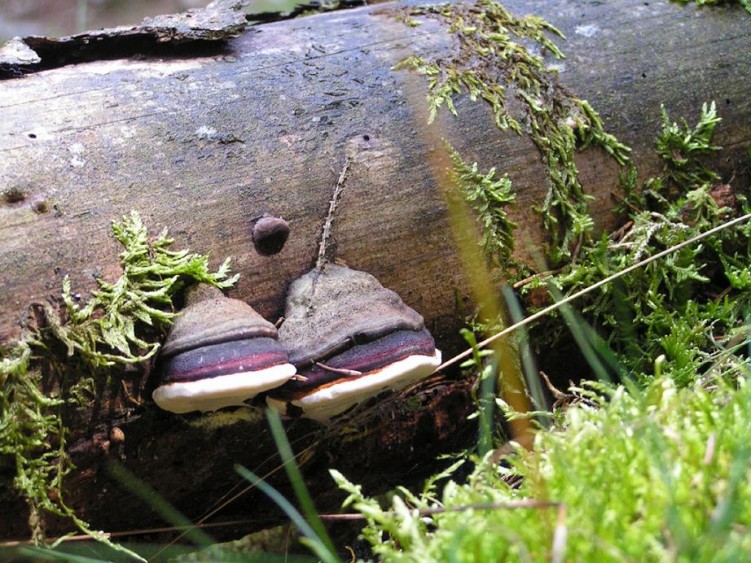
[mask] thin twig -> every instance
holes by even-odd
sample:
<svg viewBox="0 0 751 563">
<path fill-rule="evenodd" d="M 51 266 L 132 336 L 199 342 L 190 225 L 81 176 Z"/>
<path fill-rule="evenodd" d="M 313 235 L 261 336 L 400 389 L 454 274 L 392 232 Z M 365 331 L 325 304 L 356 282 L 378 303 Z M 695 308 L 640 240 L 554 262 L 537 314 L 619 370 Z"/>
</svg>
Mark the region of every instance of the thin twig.
<svg viewBox="0 0 751 563">
<path fill-rule="evenodd" d="M 324 225 L 320 242 L 318 256 L 315 267 L 319 272 L 326 262 L 327 248 L 335 213 L 344 190 L 347 173 L 353 158 L 348 156 L 346 159 L 330 201 L 330 205 Z"/>
<path fill-rule="evenodd" d="M 329 372 L 346 376 L 351 377 L 359 377 L 364 374 L 360 371 L 342 368 L 338 368 L 326 365 L 320 362 L 313 362 L 316 366 L 324 370 Z"/>
<path fill-rule="evenodd" d="M 566 399 L 569 395 L 562 392 L 553 385 L 548 375 L 544 371 L 540 370 L 539 373 L 547 387 L 553 396 L 557 401 Z"/>
<path fill-rule="evenodd" d="M 618 194 L 611 192 L 610 194 L 611 198 L 627 206 L 632 212 L 636 213 L 640 213 L 642 210 L 637 207 L 623 197 Z"/>
<path fill-rule="evenodd" d="M 527 500 L 473 504 L 448 507 L 437 507 L 418 510 L 419 517 L 456 512 L 463 512 L 469 510 L 497 510 L 538 509 L 559 508 L 565 507 L 564 503 L 549 501 L 540 501 L 532 499 Z M 198 528 L 207 529 L 228 526 L 236 526 L 256 523 L 257 520 L 240 519 L 228 521 L 209 523 L 197 523 L 190 526 L 170 526 L 155 528 L 135 529 L 131 530 L 107 533 L 108 538 L 122 537 L 193 529 Z M 350 513 L 346 514 L 323 514 L 319 515 L 322 520 L 337 521 L 361 521 L 367 518 L 362 514 Z M 61 542 L 86 541 L 94 539 L 92 535 L 82 534 L 63 537 L 56 540 Z M 14 547 L 31 544 L 30 541 L 10 541 L 1 543 L 0 547 Z"/>
<path fill-rule="evenodd" d="M 559 508 L 563 505 L 563 503 L 551 501 L 542 501 L 531 499 L 526 500 L 462 505 L 447 507 L 438 507 L 422 509 L 418 510 L 417 515 L 421 517 L 446 513 L 461 512 L 469 510 L 497 510 L 536 509 Z M 349 514 L 320 514 L 321 520 L 340 521 L 359 521 L 364 520 L 368 517 L 362 514 L 347 513 Z"/>
<path fill-rule="evenodd" d="M 114 539 L 120 537 L 124 537 L 163 533 L 196 529 L 205 529 L 218 528 L 232 526 L 245 526 L 258 523 L 259 519 L 239 519 L 219 522 L 205 523 L 199 523 L 190 525 L 170 526 L 127 530 L 112 532 L 107 532 L 102 535 L 108 539 Z M 56 538 L 48 538 L 49 543 L 64 543 L 82 541 L 91 541 L 103 536 L 99 535 L 95 536 L 88 534 L 78 534 L 74 535 L 69 535 Z M 33 540 L 13 540 L 0 543 L 0 548 L 7 548 L 25 546 L 34 544 Z"/>
<path fill-rule="evenodd" d="M 545 308 L 506 328 L 477 344 L 477 349 L 483 349 L 490 344 L 516 330 L 529 324 L 563 306 L 627 274 L 674 252 L 730 227 L 751 219 L 751 213 L 749 213 L 708 230 L 660 252 L 648 258 L 644 259 L 581 290 Z M 470 348 L 448 360 L 438 367 L 435 372 L 442 370 L 463 360 L 473 353 L 473 349 Z"/>
<path fill-rule="evenodd" d="M 127 387 L 125 380 L 120 381 L 122 385 L 122 389 L 127 400 L 129 400 L 129 401 L 137 406 L 143 406 L 143 403 L 139 400 L 131 395 L 130 391 Z"/>
<path fill-rule="evenodd" d="M 563 563 L 565 560 L 568 532 L 567 534 L 567 507 L 565 503 L 560 503 L 557 516 L 556 527 L 554 533 L 551 552 L 551 563 Z"/>
<path fill-rule="evenodd" d="M 549 277 L 556 274 L 560 272 L 564 268 L 557 268 L 559 269 L 549 270 L 533 274 L 525 278 L 514 283 L 512 286 L 515 290 L 537 279 Z"/>
</svg>

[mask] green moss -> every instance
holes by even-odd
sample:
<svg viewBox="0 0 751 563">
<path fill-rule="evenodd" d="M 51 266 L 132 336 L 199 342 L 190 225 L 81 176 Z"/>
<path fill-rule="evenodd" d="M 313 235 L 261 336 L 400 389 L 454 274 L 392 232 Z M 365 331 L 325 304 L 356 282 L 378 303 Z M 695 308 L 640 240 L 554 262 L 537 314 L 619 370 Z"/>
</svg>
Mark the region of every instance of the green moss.
<svg viewBox="0 0 751 563">
<path fill-rule="evenodd" d="M 549 257 L 556 264 L 570 256 L 571 247 L 589 233 L 593 225 L 588 209 L 588 199 L 580 183 L 574 157 L 576 151 L 592 145 L 601 147 L 620 164 L 627 163 L 630 150 L 605 131 L 600 117 L 586 101 L 576 97 L 558 83 L 555 71 L 547 66 L 542 56 L 535 54 L 527 45 L 532 45 L 556 58 L 564 58 L 562 53 L 548 35 L 563 37 L 559 30 L 541 18 L 533 16 L 516 17 L 500 4 L 491 0 L 481 0 L 475 3 L 458 3 L 435 7 L 404 8 L 398 15 L 402 21 L 413 22 L 415 18 L 423 17 L 439 19 L 455 39 L 453 52 L 444 57 L 430 58 L 414 55 L 399 63 L 395 68 L 409 68 L 428 78 L 428 103 L 431 121 L 442 106 L 456 116 L 455 97 L 465 92 L 473 100 L 482 100 L 491 107 L 495 124 L 500 130 L 510 129 L 518 133 L 527 132 L 539 151 L 548 176 L 548 193 L 537 209 L 551 238 Z M 508 103 L 509 94 L 516 96 L 524 109 L 523 115 L 514 115 Z"/>
<path fill-rule="evenodd" d="M 112 223 L 113 235 L 125 249 L 119 256 L 124 273 L 113 285 L 98 278 L 99 289 L 84 307 L 80 307 L 71 293 L 69 280 L 64 280 L 62 297 L 66 322 L 60 325 L 53 313 L 48 320 L 50 325 L 41 335 L 50 334 L 55 341 L 65 345 L 68 356 L 76 355 L 88 370 L 126 363 L 141 362 L 153 356 L 159 348 L 159 342 L 148 342 L 137 335 L 170 322 L 176 313 L 170 311 L 172 297 L 192 281 L 211 283 L 223 288 L 231 285 L 237 278 L 226 279 L 230 260 L 225 261 L 214 275 L 208 271 L 208 258 L 185 251 L 175 252 L 168 249 L 173 242 L 164 230 L 154 241 L 149 241 L 147 231 L 137 213 L 133 213 L 122 221 Z"/>
<path fill-rule="evenodd" d="M 29 327 L 20 341 L 4 349 L 0 361 L 0 454 L 11 460 L 17 470 L 13 485 L 28 502 L 33 539 L 39 542 L 44 540 L 44 512 L 70 518 L 83 532 L 92 533 L 64 502 L 62 481 L 72 467 L 66 452 L 66 414 L 77 407 L 86 406 L 101 396 L 110 381 L 123 377 L 127 365 L 143 363 L 156 354 L 165 328 L 176 314 L 172 310 L 172 297 L 188 283 L 201 282 L 226 287 L 234 283 L 237 277 L 228 278 L 229 259 L 214 274 L 208 269 L 208 257 L 169 250 L 172 242 L 165 231 L 151 241 L 138 214 L 134 212 L 111 225 L 113 233 L 124 249 L 120 256 L 123 273 L 115 283 L 97 280 L 99 288 L 85 305 L 80 305 L 66 277 L 59 306 L 36 304 L 31 306 L 36 323 Z"/>
<path fill-rule="evenodd" d="M 744 8 L 751 15 L 751 0 L 670 0 L 683 5 L 684 5 L 694 2 L 698 7 L 731 4 L 738 4 Z"/>
<path fill-rule="evenodd" d="M 570 390 L 567 409 L 557 412 L 553 429 L 537 434 L 534 452 L 519 448 L 498 464 L 491 456 L 478 460 L 465 479 L 457 466 L 430 480 L 421 494 L 401 489 L 385 508 L 337 472 L 332 472 L 336 482 L 349 496 L 345 503 L 364 516 L 366 524 L 362 533 L 377 555 L 387 561 L 421 562 L 444 561 L 715 561 L 746 560 L 750 552 L 751 490 L 747 476 L 751 435 L 747 421 L 751 413 L 751 388 L 743 378 L 743 366 L 732 374 L 740 388 L 717 381 L 714 390 L 701 385 L 680 390 L 669 378 L 654 379 L 643 392 L 602 384 L 589 384 Z"/>
<path fill-rule="evenodd" d="M 514 231 L 517 225 L 509 219 L 506 208 L 515 202 L 516 197 L 512 190 L 511 182 L 507 175 L 497 178 L 495 168 L 491 168 L 487 173 L 479 172 L 477 163 L 467 164 L 456 151 L 449 147 L 450 154 L 453 165 L 452 178 L 454 185 L 458 187 L 475 212 L 483 233 L 479 242 L 488 263 L 492 267 L 500 267 L 506 271 L 510 265 L 514 248 Z"/>
<path fill-rule="evenodd" d="M 654 358 L 665 356 L 663 371 L 682 384 L 692 384 L 712 363 L 718 353 L 733 354 L 748 340 L 748 319 L 751 312 L 751 224 L 747 222 L 712 237 L 702 244 L 684 247 L 662 261 L 654 262 L 623 277 L 617 283 L 605 286 L 576 303 L 584 319 L 602 334 L 618 357 L 622 374 L 640 379 L 651 378 Z M 719 175 L 705 166 L 705 156 L 720 149 L 710 143 L 718 121 L 713 104 L 705 104 L 695 127 L 672 122 L 663 109 L 663 129 L 656 139 L 656 151 L 663 161 L 663 174 L 637 186 L 635 172 L 623 177 L 627 193 L 626 222 L 622 228 L 581 249 L 579 261 L 544 280 L 538 279 L 521 289 L 526 296 L 550 284 L 566 295 L 572 294 L 657 252 L 677 245 L 738 215 L 751 212 L 744 191 L 719 182 Z M 545 349 L 558 346 L 549 326 L 535 333 L 532 340 Z"/>
<path fill-rule="evenodd" d="M 210 413 L 205 413 L 200 417 L 188 419 L 188 423 L 191 427 L 198 428 L 208 434 L 235 424 L 245 422 L 255 422 L 263 419 L 263 415 L 261 409 L 251 409 L 242 407 L 233 410 L 227 409 L 223 409 Z"/>
<path fill-rule="evenodd" d="M 697 125 L 691 128 L 684 118 L 680 124 L 671 121 L 664 107 L 661 108 L 662 130 L 656 140 L 656 151 L 663 164 L 663 171 L 660 177 L 649 179 L 639 194 L 639 198 L 631 201 L 632 205 L 645 209 L 664 212 L 678 199 L 692 189 L 702 186 L 716 183 L 720 178 L 718 174 L 706 167 L 704 157 L 720 150 L 720 147 L 712 145 L 711 141 L 716 127 L 722 119 L 717 116 L 714 102 L 708 105 L 704 103 Z M 627 194 L 634 194 L 632 179 L 627 185 Z"/>
</svg>

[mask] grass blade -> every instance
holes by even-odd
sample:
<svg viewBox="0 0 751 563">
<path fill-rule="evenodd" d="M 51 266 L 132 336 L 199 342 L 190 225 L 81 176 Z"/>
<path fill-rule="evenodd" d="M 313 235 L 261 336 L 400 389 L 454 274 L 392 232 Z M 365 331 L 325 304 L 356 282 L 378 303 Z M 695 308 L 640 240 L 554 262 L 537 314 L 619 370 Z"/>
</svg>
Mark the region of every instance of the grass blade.
<svg viewBox="0 0 751 563">
<path fill-rule="evenodd" d="M 186 527 L 185 536 L 194 544 L 201 547 L 207 547 L 215 543 L 212 538 L 195 526 L 192 522 L 158 494 L 155 490 L 141 481 L 127 469 L 119 463 L 111 462 L 108 466 L 109 471 L 113 477 L 119 481 L 122 486 L 139 498 L 156 512 L 168 523 L 176 527 Z"/>
<path fill-rule="evenodd" d="M 306 487 L 301 473 L 295 461 L 295 457 L 284 430 L 279 413 L 267 408 L 267 419 L 274 439 L 285 469 L 303 513 L 311 527 L 315 532 L 317 536 L 331 554 L 335 554 L 335 549 L 323 523 L 320 518 Z"/>
<path fill-rule="evenodd" d="M 533 354 L 530 348 L 528 334 L 526 327 L 521 327 L 518 341 L 519 353 L 528 390 L 532 398 L 534 405 L 534 409 L 539 411 L 548 410 L 548 406 L 535 363 Z M 524 318 L 521 305 L 516 295 L 510 286 L 504 284 L 502 291 L 511 320 L 514 325 L 520 323 Z"/>
<path fill-rule="evenodd" d="M 252 472 L 243 466 L 236 465 L 235 469 L 241 476 L 257 487 L 273 501 L 288 517 L 305 537 L 308 541 L 304 543 L 325 563 L 338 563 L 340 560 L 335 553 L 319 536 L 292 504 L 274 488 Z"/>
</svg>

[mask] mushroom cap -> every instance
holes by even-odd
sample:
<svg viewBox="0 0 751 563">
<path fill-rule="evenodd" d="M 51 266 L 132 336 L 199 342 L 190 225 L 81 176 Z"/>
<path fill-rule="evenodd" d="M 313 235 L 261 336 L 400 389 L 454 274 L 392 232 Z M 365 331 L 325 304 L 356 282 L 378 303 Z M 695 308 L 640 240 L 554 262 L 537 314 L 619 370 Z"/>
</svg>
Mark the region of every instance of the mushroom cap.
<svg viewBox="0 0 751 563">
<path fill-rule="evenodd" d="M 160 384 L 153 392 L 154 400 L 162 409 L 177 413 L 184 413 L 196 410 L 209 411 L 228 406 L 239 406 L 259 393 L 281 385 L 293 376 L 297 370 L 288 361 L 287 353 L 277 340 L 277 331 L 274 325 L 264 319 L 244 302 L 224 297 L 218 289 L 208 286 L 198 286 L 186 296 L 187 306 L 174 324 L 157 362 Z"/>
<path fill-rule="evenodd" d="M 424 324 L 422 316 L 406 305 L 396 293 L 383 287 L 374 276 L 364 272 L 329 263 L 322 270 L 312 270 L 293 282 L 288 292 L 284 321 L 279 330 L 279 341 L 287 351 L 291 363 L 297 366 L 308 365 L 316 361 L 320 361 L 357 343 L 367 342 L 399 330 L 423 330 Z"/>
<path fill-rule="evenodd" d="M 330 357 L 323 362 L 301 368 L 297 371 L 301 377 L 290 380 L 286 384 L 271 391 L 270 395 L 276 399 L 298 399 L 324 387 L 334 386 L 344 382 L 350 381 L 378 371 L 407 357 L 414 356 L 433 357 L 436 351 L 434 339 L 427 330 L 418 331 L 406 330 L 395 331 L 373 341 L 361 344 L 357 344 Z M 397 380 L 401 375 L 393 371 L 393 375 Z"/>
<path fill-rule="evenodd" d="M 200 285 L 190 289 L 186 298 L 187 306 L 175 321 L 169 333 L 160 355 L 163 359 L 194 349 L 215 344 L 258 337 L 265 337 L 276 339 L 278 335 L 277 330 L 273 324 L 266 320 L 247 304 L 239 300 L 225 297 L 217 287 Z"/>
</svg>

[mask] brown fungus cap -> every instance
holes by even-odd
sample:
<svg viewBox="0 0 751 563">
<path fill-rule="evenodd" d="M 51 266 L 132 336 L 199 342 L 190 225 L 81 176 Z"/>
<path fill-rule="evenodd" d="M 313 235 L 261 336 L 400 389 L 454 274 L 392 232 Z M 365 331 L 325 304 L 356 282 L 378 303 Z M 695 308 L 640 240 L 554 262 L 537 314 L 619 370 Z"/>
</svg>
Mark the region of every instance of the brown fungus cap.
<svg viewBox="0 0 751 563">
<path fill-rule="evenodd" d="M 206 285 L 200 285 L 189 288 L 186 297 L 186 307 L 174 323 L 161 352 L 162 359 L 168 357 L 204 346 L 257 337 L 277 338 L 277 331 L 273 324 L 267 321 L 247 304 L 242 301 L 225 297 L 218 288 Z"/>
<path fill-rule="evenodd" d="M 383 287 L 373 275 L 334 264 L 329 264 L 320 270 L 313 270 L 294 281 L 289 289 L 284 322 L 279 330 L 279 340 L 289 354 L 290 362 L 297 366 L 303 366 L 316 361 L 320 361 L 357 343 L 367 342 L 398 330 L 420 330 L 424 328 L 423 317 L 406 305 L 396 293 Z"/>
<path fill-rule="evenodd" d="M 279 253 L 285 245 L 290 233 L 290 228 L 287 222 L 282 218 L 265 215 L 256 221 L 252 230 L 253 243 L 256 250 L 261 256 L 270 256 Z"/>
</svg>

